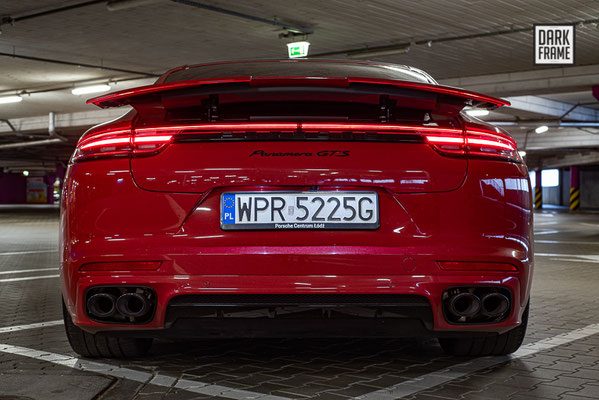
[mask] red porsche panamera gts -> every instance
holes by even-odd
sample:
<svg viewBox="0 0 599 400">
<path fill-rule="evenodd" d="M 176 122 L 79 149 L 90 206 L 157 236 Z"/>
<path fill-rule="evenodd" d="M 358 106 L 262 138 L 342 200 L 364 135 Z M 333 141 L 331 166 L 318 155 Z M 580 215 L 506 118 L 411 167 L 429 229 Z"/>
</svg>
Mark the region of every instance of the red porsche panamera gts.
<svg viewBox="0 0 599 400">
<path fill-rule="evenodd" d="M 527 169 L 519 156 L 514 140 L 503 130 L 467 116 L 464 107 L 492 108 L 509 104 L 504 100 L 438 84 L 427 74 L 411 67 L 367 62 L 304 60 L 274 60 L 220 63 L 181 67 L 167 72 L 152 85 L 105 95 L 89 101 L 100 107 L 132 106 L 131 110 L 119 119 L 92 128 L 83 135 L 70 162 L 62 196 L 61 231 L 61 269 L 66 331 L 73 349 L 82 356 L 123 357 L 144 355 L 155 337 L 176 338 L 322 336 L 391 337 L 426 335 L 437 337 L 447 353 L 459 355 L 495 355 L 511 353 L 521 345 L 526 329 L 533 260 L 531 196 Z"/>
</svg>

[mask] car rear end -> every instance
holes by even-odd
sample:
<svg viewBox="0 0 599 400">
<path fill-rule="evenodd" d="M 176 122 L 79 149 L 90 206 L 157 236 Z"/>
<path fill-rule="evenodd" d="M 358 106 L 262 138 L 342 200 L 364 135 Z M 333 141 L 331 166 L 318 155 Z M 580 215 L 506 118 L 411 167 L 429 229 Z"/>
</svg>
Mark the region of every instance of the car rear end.
<svg viewBox="0 0 599 400">
<path fill-rule="evenodd" d="M 68 170 L 62 201 L 62 282 L 66 310 L 74 325 L 90 334 L 139 337 L 308 336 L 401 336 L 423 334 L 450 338 L 499 336 L 521 326 L 528 301 L 532 266 L 532 219 L 529 175 L 508 133 L 466 116 L 462 108 L 503 106 L 502 100 L 437 85 L 425 74 L 413 68 L 378 64 L 296 60 L 212 64 L 169 71 L 154 85 L 91 100 L 101 107 L 129 105 L 134 108 L 120 119 L 92 128 L 81 138 Z"/>
</svg>

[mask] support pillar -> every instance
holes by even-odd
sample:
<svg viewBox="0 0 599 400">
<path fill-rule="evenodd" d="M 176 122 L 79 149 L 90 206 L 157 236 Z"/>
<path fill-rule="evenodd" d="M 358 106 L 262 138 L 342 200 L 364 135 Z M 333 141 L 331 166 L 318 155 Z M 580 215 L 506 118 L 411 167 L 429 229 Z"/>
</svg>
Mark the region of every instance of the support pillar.
<svg viewBox="0 0 599 400">
<path fill-rule="evenodd" d="M 535 183 L 534 204 L 534 209 L 541 209 L 542 207 L 542 193 L 541 170 L 536 170 L 535 173 Z"/>
<path fill-rule="evenodd" d="M 570 197 L 569 201 L 570 211 L 578 211 L 580 204 L 580 184 L 579 171 L 579 167 L 575 166 L 570 166 Z"/>
<path fill-rule="evenodd" d="M 60 193 L 59 199 L 59 203 L 61 202 L 62 198 L 62 193 L 64 181 L 66 170 L 63 164 L 57 162 L 56 167 L 56 175 L 59 180 L 59 195 Z"/>
</svg>

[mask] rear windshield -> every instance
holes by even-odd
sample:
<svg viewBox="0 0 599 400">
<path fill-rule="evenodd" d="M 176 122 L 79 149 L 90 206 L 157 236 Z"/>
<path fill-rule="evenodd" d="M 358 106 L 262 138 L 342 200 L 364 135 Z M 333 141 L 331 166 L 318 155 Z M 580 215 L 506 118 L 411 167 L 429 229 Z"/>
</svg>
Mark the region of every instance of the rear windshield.
<svg viewBox="0 0 599 400">
<path fill-rule="evenodd" d="M 167 76 L 165 82 L 170 82 L 191 80 L 246 76 L 259 77 L 294 77 L 298 76 L 321 77 L 357 77 L 379 79 L 388 79 L 432 84 L 436 84 L 433 78 L 418 70 L 406 66 L 389 64 L 311 60 L 277 60 L 275 61 L 253 61 L 220 63 L 194 66 L 187 69 L 173 72 Z"/>
</svg>

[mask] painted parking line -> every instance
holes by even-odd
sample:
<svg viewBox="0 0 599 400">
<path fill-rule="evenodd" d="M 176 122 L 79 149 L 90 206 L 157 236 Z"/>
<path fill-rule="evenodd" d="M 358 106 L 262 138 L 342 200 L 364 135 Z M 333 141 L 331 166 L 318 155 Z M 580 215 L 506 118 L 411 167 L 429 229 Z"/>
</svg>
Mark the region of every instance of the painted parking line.
<svg viewBox="0 0 599 400">
<path fill-rule="evenodd" d="M 418 392 L 432 388 L 472 374 L 477 371 L 509 361 L 527 356 L 581 339 L 597 334 L 599 334 L 599 323 L 586 326 L 586 327 L 545 339 L 529 344 L 521 346 L 519 350 L 510 355 L 504 356 L 495 356 L 478 358 L 468 362 L 458 364 L 448 368 L 420 376 L 401 383 L 360 396 L 355 399 L 367 400 L 401 398 L 412 395 Z"/>
<path fill-rule="evenodd" d="M 535 231 L 534 234 L 535 236 L 540 235 L 547 235 L 551 234 L 560 233 L 560 231 L 558 230 L 545 230 L 541 231 Z"/>
<path fill-rule="evenodd" d="M 290 400 L 289 398 L 227 387 L 215 384 L 211 384 L 198 381 L 183 379 L 160 374 L 155 374 L 98 362 L 81 359 L 66 355 L 5 344 L 0 344 L 0 352 L 31 358 L 70 368 L 134 381 L 142 383 L 183 390 L 194 393 L 233 399 L 285 400 Z"/>
<path fill-rule="evenodd" d="M 194 393 L 234 399 L 289 400 L 289 398 L 265 394 L 197 381 L 178 378 L 158 373 L 154 374 L 108 364 L 81 359 L 65 355 L 5 344 L 0 344 L 0 352 L 27 357 L 71 368 L 159 386 L 180 389 Z M 594 335 L 599 334 L 599 323 L 521 346 L 519 350 L 511 355 L 501 356 L 482 357 L 414 378 L 404 382 L 357 397 L 356 399 L 367 400 L 401 398 L 438 386 L 469 375 L 480 370 L 512 360 L 524 357 Z M 12 329 L 11 331 L 30 329 L 48 326 L 60 325 L 63 321 L 57 320 L 33 324 L 1 328 L 0 330 Z"/>
<path fill-rule="evenodd" d="M 572 258 L 558 257 L 554 257 L 556 258 L 551 258 L 552 261 L 563 261 L 581 263 L 589 263 L 598 264 L 599 262 L 599 261 L 588 260 L 582 259 Z"/>
<path fill-rule="evenodd" d="M 591 263 L 599 263 L 599 255 L 595 254 L 574 254 L 552 253 L 535 253 L 535 257 L 545 257 L 558 258 L 564 261 L 584 262 Z"/>
<path fill-rule="evenodd" d="M 40 268 L 38 269 L 28 269 L 22 270 L 4 271 L 0 271 L 0 275 L 16 274 L 25 273 L 36 272 L 51 271 L 55 271 L 58 269 L 56 268 Z"/>
<path fill-rule="evenodd" d="M 22 325 L 4 327 L 0 328 L 0 334 L 19 331 L 33 329 L 62 325 L 64 320 L 55 320 L 53 321 L 49 321 L 45 322 Z"/>
<path fill-rule="evenodd" d="M 48 249 L 46 250 L 19 251 L 13 252 L 0 252 L 0 256 L 16 255 L 29 254 L 49 253 L 58 252 L 58 250 L 56 249 Z"/>
<path fill-rule="evenodd" d="M 577 241 L 557 240 L 534 240 L 535 243 L 548 244 L 570 244 L 591 245 L 599 245 L 599 242 L 581 241 Z"/>
<path fill-rule="evenodd" d="M 0 283 L 9 282 L 23 281 L 36 280 L 42 279 L 55 278 L 59 277 L 59 275 L 45 275 L 43 276 L 26 277 L 16 278 L 10 278 L 0 279 Z"/>
</svg>

